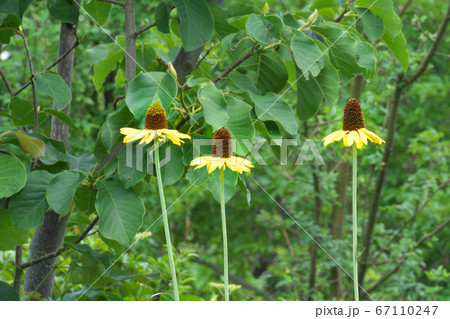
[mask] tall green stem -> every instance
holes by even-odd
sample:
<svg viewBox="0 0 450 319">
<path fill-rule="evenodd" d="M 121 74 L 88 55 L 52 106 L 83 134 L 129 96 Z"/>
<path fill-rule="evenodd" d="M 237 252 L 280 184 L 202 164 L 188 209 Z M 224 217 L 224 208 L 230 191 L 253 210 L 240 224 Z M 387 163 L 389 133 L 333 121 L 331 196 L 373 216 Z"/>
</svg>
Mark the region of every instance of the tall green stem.
<svg viewBox="0 0 450 319">
<path fill-rule="evenodd" d="M 353 231 L 353 253 L 352 251 L 353 259 L 353 271 L 354 289 L 354 293 L 355 301 L 359 301 L 358 273 L 357 254 L 357 149 L 356 145 L 353 145 L 352 168 L 352 217 L 353 223 L 352 221 Z"/>
<path fill-rule="evenodd" d="M 159 146 L 159 142 L 155 142 L 155 157 L 154 161 L 155 161 L 157 180 L 160 200 L 163 218 L 165 235 L 168 253 L 170 269 L 172 278 L 172 283 L 174 291 L 175 300 L 180 302 L 177 280 L 175 267 L 170 232 L 166 206 L 163 186 L 160 167 Z"/>
<path fill-rule="evenodd" d="M 224 184 L 224 167 L 220 171 L 220 191 L 221 213 L 222 221 L 223 243 L 224 265 L 224 281 L 225 297 L 225 301 L 229 301 L 229 295 L 228 272 L 228 254 L 227 239 L 226 216 L 225 207 Z"/>
</svg>

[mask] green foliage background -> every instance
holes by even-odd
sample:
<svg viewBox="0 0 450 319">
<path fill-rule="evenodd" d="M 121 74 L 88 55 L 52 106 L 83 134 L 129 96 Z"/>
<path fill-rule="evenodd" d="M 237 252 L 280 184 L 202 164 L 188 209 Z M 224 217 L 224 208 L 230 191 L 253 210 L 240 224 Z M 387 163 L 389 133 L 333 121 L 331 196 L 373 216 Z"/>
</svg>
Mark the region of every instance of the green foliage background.
<svg viewBox="0 0 450 319">
<path fill-rule="evenodd" d="M 20 1 L 17 11 L 8 0 L 0 8 L 0 40 L 3 44 L 0 67 L 15 92 L 30 79 L 23 39 L 13 32 L 21 24 L 29 44 L 36 75 L 39 111 L 39 133 L 32 133 L 34 121 L 31 86 L 12 98 L 2 81 L 0 98 L 0 298 L 27 299 L 29 294 L 16 295 L 9 286 L 14 278 L 14 247 L 23 244 L 25 261 L 34 230 L 42 224 L 44 213 L 50 208 L 62 215 L 70 214 L 63 246 L 67 249 L 58 258 L 52 300 L 128 300 L 171 300 L 170 276 L 163 231 L 156 178 L 126 166 L 125 147 L 103 167 L 104 160 L 121 142 L 119 127 L 142 127 L 146 108 L 159 97 L 164 102 L 170 126 L 198 138 L 211 138 L 216 128 L 226 125 L 236 139 L 248 138 L 255 143 L 261 139 L 288 138 L 296 140 L 298 146 L 287 146 L 287 163 L 280 162 L 280 147 L 265 142 L 259 151 L 264 165 L 256 163 L 251 175 L 226 174 L 228 198 L 227 209 L 231 282 L 241 286 L 232 291 L 231 300 L 331 300 L 330 273 L 335 264 L 322 249 L 318 249 L 314 288 L 309 285 L 312 239 L 261 189 L 260 185 L 351 274 L 351 208 L 345 209 L 344 238 L 331 241 L 332 209 L 339 204 L 336 188 L 337 166 L 348 159 L 337 142 L 324 149 L 320 139 L 341 127 L 342 107 L 351 94 L 352 79 L 359 74 L 366 80 L 361 99 L 367 128 L 386 138 L 386 120 L 398 73 L 415 71 L 435 36 L 437 21 L 446 9 L 445 1 L 417 0 L 399 17 L 396 12 L 408 1 L 379 0 L 366 14 L 372 0 L 358 0 L 350 4 L 350 14 L 334 22 L 345 9 L 345 1 L 333 0 L 299 1 L 268 1 L 270 12 L 263 14 L 264 1 L 252 1 L 251 5 L 226 0 L 223 8 L 200 0 L 168 2 L 136 4 L 136 29 L 140 29 L 156 21 L 157 25 L 137 36 L 137 77 L 125 86 L 125 45 L 123 8 L 96 0 L 83 1 L 82 6 L 102 27 L 70 1 Z M 448 53 L 450 37 L 446 33 L 425 74 L 407 90 L 399 106 L 394 151 L 387 173 L 372 241 L 372 259 L 363 287 L 370 287 L 397 265 L 398 259 L 408 256 L 402 267 L 370 294 L 376 300 L 449 300 L 449 226 L 417 247 L 415 243 L 449 217 L 448 170 L 449 142 L 446 115 L 449 94 Z M 222 241 L 216 177 L 187 167 L 192 157 L 192 143 L 188 141 L 182 148 L 172 148 L 172 159 L 163 172 L 181 294 L 184 300 L 222 300 L 221 279 L 216 270 L 222 268 Z M 372 144 L 362 150 L 358 167 L 360 239 L 367 222 L 376 174 L 382 164 L 383 147 Z M 45 70 L 57 57 L 60 21 L 76 23 L 78 37 L 87 36 L 76 48 L 71 90 L 57 73 Z M 163 62 L 173 61 L 181 45 L 190 51 L 205 45 L 203 58 L 181 89 Z M 65 153 L 63 143 L 49 139 L 52 115 L 70 126 L 70 149 Z M 324 159 L 325 167 L 307 161 L 295 166 L 305 139 L 312 139 Z M 252 49 L 255 53 L 220 81 L 210 82 Z M 98 231 L 74 245 L 73 241 L 99 215 Z M 341 300 L 352 300 L 352 282 L 344 273 Z M 318 19 L 310 26 L 301 27 L 314 10 L 318 9 Z M 249 150 L 238 140 L 236 153 L 244 157 Z M 314 208 L 320 198 L 320 223 L 314 221 Z M 71 118 L 59 112 L 71 101 Z M 193 115 L 184 122 L 184 107 Z M 115 97 L 126 95 L 114 106 Z M 163 91 L 144 72 L 158 81 Z M 38 163 L 30 173 L 31 161 Z M 320 182 L 318 193 L 313 180 Z"/>
</svg>

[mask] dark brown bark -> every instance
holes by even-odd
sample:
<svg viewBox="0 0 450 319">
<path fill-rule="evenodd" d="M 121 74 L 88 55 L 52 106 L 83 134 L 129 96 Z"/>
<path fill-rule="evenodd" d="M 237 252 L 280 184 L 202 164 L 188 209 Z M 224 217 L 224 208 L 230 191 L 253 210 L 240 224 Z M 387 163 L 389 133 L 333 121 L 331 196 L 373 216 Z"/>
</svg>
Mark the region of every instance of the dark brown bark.
<svg viewBox="0 0 450 319">
<path fill-rule="evenodd" d="M 62 217 L 54 212 L 50 211 L 44 215 L 44 222 L 35 232 L 30 247 L 29 260 L 57 251 L 61 245 L 65 233 L 68 216 Z M 25 292 L 32 292 L 36 290 L 42 298 L 51 298 L 53 290 L 54 272 L 52 267 L 57 257 L 53 257 L 46 262 L 29 267 L 26 272 L 24 288 Z M 74 44 L 77 40 L 76 33 L 76 28 L 73 24 L 62 23 L 61 26 L 58 56 L 65 54 Z M 72 75 L 74 56 L 74 49 L 60 61 L 57 67 L 57 71 L 71 88 Z M 51 138 L 64 141 L 67 149 L 69 148 L 68 131 L 68 126 L 53 117 L 52 119 Z M 62 111 L 68 115 L 70 114 L 70 103 Z"/>
</svg>

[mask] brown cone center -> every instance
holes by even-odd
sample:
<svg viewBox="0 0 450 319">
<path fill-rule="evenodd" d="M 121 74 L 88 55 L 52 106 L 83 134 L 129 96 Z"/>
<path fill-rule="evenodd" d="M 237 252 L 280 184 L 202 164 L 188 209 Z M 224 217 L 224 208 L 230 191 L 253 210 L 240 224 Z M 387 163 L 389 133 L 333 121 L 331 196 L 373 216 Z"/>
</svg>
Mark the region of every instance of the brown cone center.
<svg viewBox="0 0 450 319">
<path fill-rule="evenodd" d="M 213 137 L 212 147 L 212 151 L 211 155 L 214 157 L 228 158 L 232 156 L 232 137 L 229 131 L 224 126 L 216 131 Z"/>
<path fill-rule="evenodd" d="M 166 129 L 168 128 L 166 116 L 165 111 L 162 107 L 151 105 L 147 110 L 145 121 L 145 128 L 148 129 L 153 130 Z"/>
<path fill-rule="evenodd" d="M 344 108 L 343 123 L 343 130 L 347 131 L 350 130 L 357 130 L 365 127 L 363 113 L 361 109 L 361 105 L 357 99 L 352 98 L 346 103 Z"/>
</svg>

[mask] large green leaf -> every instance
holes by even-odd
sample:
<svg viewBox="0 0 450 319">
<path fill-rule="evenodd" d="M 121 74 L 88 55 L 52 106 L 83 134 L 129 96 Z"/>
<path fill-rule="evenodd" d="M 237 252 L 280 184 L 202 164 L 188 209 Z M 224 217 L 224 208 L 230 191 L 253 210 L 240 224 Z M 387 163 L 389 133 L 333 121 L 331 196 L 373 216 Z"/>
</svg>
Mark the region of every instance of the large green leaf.
<svg viewBox="0 0 450 319">
<path fill-rule="evenodd" d="M 118 174 L 121 181 L 125 188 L 128 188 L 132 187 L 142 180 L 147 174 L 147 156 L 146 147 L 142 145 L 128 144 L 118 153 Z"/>
<path fill-rule="evenodd" d="M 16 230 L 11 220 L 9 212 L 0 208 L 0 250 L 12 250 L 17 246 L 26 243 L 28 239 L 28 231 L 24 230 Z"/>
<path fill-rule="evenodd" d="M 169 20 L 170 22 L 170 9 L 171 5 L 167 2 L 165 1 L 161 1 L 158 5 L 155 10 L 155 20 L 156 26 L 159 31 L 163 33 L 170 33 Z"/>
<path fill-rule="evenodd" d="M 27 135 L 21 132 L 15 131 L 7 131 L 1 134 L 0 135 L 0 140 L 1 140 L 5 137 L 12 135 L 16 136 L 23 151 L 29 153 L 35 158 L 39 157 L 44 156 L 46 147 L 45 148 L 45 143 L 41 140 Z"/>
<path fill-rule="evenodd" d="M 89 215 L 95 212 L 95 203 L 97 192 L 87 186 L 83 185 L 80 185 L 76 191 L 75 194 L 75 207 L 76 207 L 78 211 L 85 213 Z"/>
<path fill-rule="evenodd" d="M 282 96 L 272 93 L 268 93 L 267 95 L 261 96 L 254 94 L 251 95 L 253 102 L 254 100 L 256 114 L 259 120 L 264 121 L 274 121 L 281 125 L 289 134 L 296 134 L 298 130 L 298 126 L 294 112 L 291 108 L 281 97 Z"/>
<path fill-rule="evenodd" d="M 21 19 L 16 15 L 15 14 L 11 14 L 5 15 L 7 14 L 0 12 L 0 43 L 7 44 L 10 42 L 10 38 L 14 36 L 16 33 L 17 28 L 19 27 L 21 23 Z"/>
<path fill-rule="evenodd" d="M 78 23 L 79 11 L 79 5 L 75 1 L 71 0 L 47 0 L 47 5 L 50 15 L 56 19 L 61 21 L 70 23 L 75 25 Z"/>
<path fill-rule="evenodd" d="M 21 190 L 24 186 L 26 182 L 27 178 L 27 172 L 24 166 L 20 160 L 16 157 L 14 155 L 0 154 L 0 198 L 8 197 L 16 193 Z"/>
<path fill-rule="evenodd" d="M 338 70 L 343 81 L 346 82 L 350 80 L 355 76 L 365 71 L 357 62 L 357 57 L 356 52 L 358 45 L 357 38 L 352 37 L 351 32 L 349 32 L 339 24 L 331 22 L 323 21 L 319 25 L 310 27 L 312 30 L 322 36 L 325 41 L 326 47 L 322 52 L 327 52 L 334 67 Z M 320 42 L 314 41 L 318 44 Z"/>
<path fill-rule="evenodd" d="M 175 145 L 170 142 L 167 142 L 161 146 L 160 155 L 161 165 L 166 157 L 168 155 L 168 160 L 165 164 L 161 166 L 161 173 L 163 185 L 169 185 L 173 184 L 179 180 L 183 176 L 185 167 L 183 164 L 183 156 L 182 152 L 181 147 Z"/>
<path fill-rule="evenodd" d="M 224 195 L 225 203 L 229 201 L 234 194 L 235 193 L 238 176 L 238 173 L 232 171 L 228 169 L 225 169 L 224 174 Z M 221 170 L 217 169 L 208 176 L 212 178 L 207 182 L 208 188 L 216 200 L 216 201 L 220 203 L 220 171 Z M 206 171 L 206 167 L 201 169 Z"/>
<path fill-rule="evenodd" d="M 324 58 L 322 52 L 314 40 L 307 36 L 302 32 L 296 31 L 291 43 L 291 47 L 295 62 L 298 67 L 302 72 L 302 76 L 309 80 L 309 74 L 314 77 L 318 75 L 320 71 L 324 66 Z"/>
<path fill-rule="evenodd" d="M 232 136 L 236 143 L 236 148 L 235 153 L 242 155 L 247 154 L 248 150 L 248 143 L 247 146 L 244 144 L 244 140 L 251 142 L 255 134 L 255 129 L 252 123 L 250 116 L 250 111 L 252 110 L 252 106 L 248 104 L 241 100 L 231 96 L 226 96 L 227 108 L 229 119 L 226 124 L 227 129 L 229 130 Z"/>
<path fill-rule="evenodd" d="M 36 78 L 36 86 L 39 91 L 44 94 L 49 95 L 53 99 L 56 109 L 60 110 L 67 106 L 67 104 L 72 100 L 72 94 L 70 89 L 66 83 L 59 74 L 55 72 L 48 71 L 43 73 L 38 74 Z"/>
<path fill-rule="evenodd" d="M 214 23 L 213 18 L 209 10 L 208 6 L 204 0 L 172 0 L 177 9 L 178 15 L 180 19 L 180 33 L 184 49 L 187 51 L 192 51 L 206 44 L 212 34 Z"/>
<path fill-rule="evenodd" d="M 356 12 L 361 18 L 362 23 L 364 31 L 370 41 L 374 41 L 380 39 L 384 32 L 384 27 L 383 22 L 381 18 L 365 8 L 355 8 Z"/>
<path fill-rule="evenodd" d="M 122 35 L 115 38 L 115 42 L 108 45 L 107 55 L 105 56 L 95 64 L 93 77 L 94 85 L 97 91 L 100 91 L 106 78 L 116 67 L 118 63 L 120 63 L 125 56 L 126 39 Z M 105 54 L 104 47 L 99 47 L 95 52 L 101 53 Z"/>
<path fill-rule="evenodd" d="M 265 21 L 261 18 L 256 16 L 257 15 L 252 14 L 247 20 L 245 25 L 246 31 L 249 36 L 262 43 L 265 44 L 269 43 L 272 39 L 272 36 L 266 29 Z"/>
<path fill-rule="evenodd" d="M 0 12 L 4 13 L 13 14 L 19 17 L 20 18 L 22 18 L 23 14 L 27 8 L 31 3 L 34 0 L 4 0 L 0 2 Z"/>
<path fill-rule="evenodd" d="M 12 116 L 13 124 L 16 126 L 23 126 L 34 123 L 34 108 L 32 104 L 27 100 L 22 99 L 15 96 L 11 98 L 8 107 Z"/>
<path fill-rule="evenodd" d="M 315 115 L 318 109 L 324 100 L 326 101 L 329 106 L 333 105 L 337 102 L 339 95 L 339 86 L 340 82 L 339 75 L 334 67 L 328 62 L 317 77 L 310 77 L 308 80 L 300 76 L 297 82 L 297 114 L 301 120 L 306 120 Z"/>
<path fill-rule="evenodd" d="M 7 282 L 0 281 L 0 300 L 5 301 L 20 301 L 20 296 L 17 290 L 6 283 Z"/>
<path fill-rule="evenodd" d="M 74 197 L 76 191 L 81 182 L 87 177 L 84 173 L 78 172 L 63 171 L 53 177 L 49 183 L 46 191 L 46 195 L 47 201 L 50 206 L 56 213 L 61 214 L 65 214 L 68 212 Z"/>
<path fill-rule="evenodd" d="M 111 3 L 101 1 L 97 0 L 85 0 L 87 1 L 83 1 L 83 7 L 91 16 L 99 25 L 103 25 L 107 22 L 111 8 Z"/>
<path fill-rule="evenodd" d="M 170 74 L 162 72 L 141 72 L 129 85 L 126 95 L 126 102 L 130 110 L 135 116 L 138 127 L 143 128 L 145 120 L 146 111 L 150 105 L 158 99 L 161 99 L 161 105 L 165 108 L 167 117 L 170 117 L 170 106 L 177 93 L 177 84 L 175 79 Z"/>
<path fill-rule="evenodd" d="M 124 188 L 118 180 L 101 180 L 97 182 L 98 192 L 95 206 L 99 215 L 99 228 L 102 235 L 108 238 L 116 240 L 121 243 L 127 245 L 131 244 L 137 232 L 142 225 L 145 208 L 142 199 L 136 195 L 133 191 Z"/>
<path fill-rule="evenodd" d="M 240 69 L 245 71 L 248 75 L 256 84 L 257 88 L 261 90 L 263 94 L 270 92 L 277 93 L 284 87 L 288 78 L 288 73 L 282 59 L 276 51 L 272 50 L 266 50 L 256 55 L 255 55 L 240 65 Z"/>
<path fill-rule="evenodd" d="M 109 114 L 106 119 L 105 123 L 102 128 L 101 140 L 108 153 L 112 150 L 115 146 L 124 136 L 120 134 L 120 128 L 125 127 L 135 127 L 136 123 L 135 119 L 133 115 L 128 108 L 124 106 L 120 109 Z"/>
<path fill-rule="evenodd" d="M 391 0 L 380 0 L 376 1 L 368 0 L 355 0 L 355 6 L 362 9 L 369 8 L 372 13 L 378 16 L 383 20 L 384 30 L 382 38 L 399 62 L 404 70 L 408 69 L 409 61 L 409 53 L 406 40 L 402 32 L 402 23 L 394 8 L 393 4 Z"/>
<path fill-rule="evenodd" d="M 49 114 L 56 118 L 71 128 L 75 130 L 79 130 L 78 129 L 75 125 L 72 120 L 68 115 L 61 111 L 60 111 L 53 109 L 47 108 L 40 111 L 40 112 Z"/>
<path fill-rule="evenodd" d="M 209 9 L 214 18 L 214 29 L 217 34 L 221 39 L 228 35 L 229 34 L 239 32 L 239 29 L 235 27 L 228 22 L 225 14 L 224 9 L 214 3 L 208 2 Z"/>
<path fill-rule="evenodd" d="M 46 188 L 53 176 L 53 175 L 46 171 L 40 170 L 31 172 L 28 176 L 25 187 L 17 194 L 12 197 L 9 202 L 9 208 L 11 219 L 16 229 L 21 230 L 26 230 L 38 227 L 43 223 L 43 215 L 48 206 L 46 199 Z"/>
<path fill-rule="evenodd" d="M 199 90 L 198 95 L 199 100 L 203 107 L 203 114 L 206 122 L 212 126 L 216 130 L 225 125 L 228 119 L 228 116 L 226 108 L 226 102 L 223 93 L 213 84 L 204 86 Z"/>
</svg>

